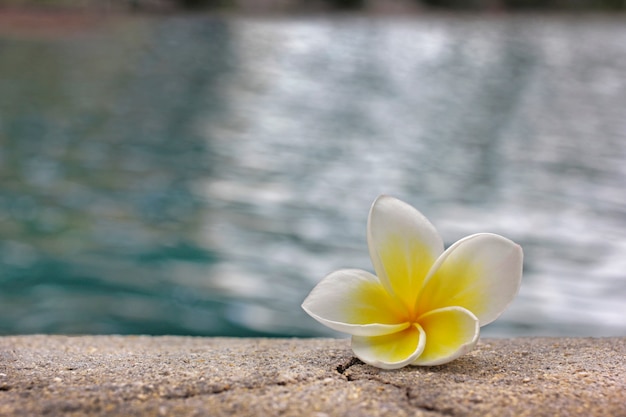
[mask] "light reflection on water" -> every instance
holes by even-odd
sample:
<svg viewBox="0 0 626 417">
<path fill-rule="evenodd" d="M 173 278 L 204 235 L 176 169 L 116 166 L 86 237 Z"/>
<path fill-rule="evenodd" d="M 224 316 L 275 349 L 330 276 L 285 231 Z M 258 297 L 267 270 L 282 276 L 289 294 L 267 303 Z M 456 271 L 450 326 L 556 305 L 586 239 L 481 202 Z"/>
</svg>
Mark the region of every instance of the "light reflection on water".
<svg viewBox="0 0 626 417">
<path fill-rule="evenodd" d="M 192 18 L 133 20 L 80 36 L 49 40 L 0 39 L 0 130 L 0 190 L 1 333 L 44 332 L 112 332 L 247 335 L 323 335 L 326 330 L 305 315 L 298 306 L 315 283 L 330 271 L 346 266 L 371 270 L 365 240 L 366 213 L 377 194 L 390 193 L 418 207 L 439 229 L 447 245 L 470 233 L 498 232 L 522 244 L 525 250 L 525 278 L 519 297 L 499 321 L 484 330 L 487 335 L 602 335 L 626 333 L 623 307 L 626 296 L 626 194 L 626 111 L 626 26 L 614 19 L 567 19 L 427 17 L 397 20 L 352 18 L 275 20 Z"/>
</svg>

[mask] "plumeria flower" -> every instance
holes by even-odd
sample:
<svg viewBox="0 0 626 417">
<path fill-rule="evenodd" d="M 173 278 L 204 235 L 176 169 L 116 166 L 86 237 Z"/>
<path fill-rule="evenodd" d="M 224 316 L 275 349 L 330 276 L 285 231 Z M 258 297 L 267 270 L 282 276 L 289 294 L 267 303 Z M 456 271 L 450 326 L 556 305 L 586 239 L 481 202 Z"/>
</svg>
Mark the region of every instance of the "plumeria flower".
<svg viewBox="0 0 626 417">
<path fill-rule="evenodd" d="M 463 238 L 444 251 L 443 242 L 432 224 L 416 209 L 397 199 L 383 195 L 376 199 L 370 210 L 367 227 L 367 238 L 370 255 L 376 275 L 357 269 L 338 270 L 325 277 L 311 292 L 302 305 L 303 309 L 316 320 L 332 329 L 352 335 L 351 345 L 356 356 L 367 364 L 386 369 L 395 369 L 409 365 L 440 365 L 453 360 L 470 351 L 478 341 L 480 327 L 494 321 L 512 301 L 519 289 L 522 273 L 523 253 L 520 246 L 502 236 L 486 233 L 476 234 Z"/>
</svg>

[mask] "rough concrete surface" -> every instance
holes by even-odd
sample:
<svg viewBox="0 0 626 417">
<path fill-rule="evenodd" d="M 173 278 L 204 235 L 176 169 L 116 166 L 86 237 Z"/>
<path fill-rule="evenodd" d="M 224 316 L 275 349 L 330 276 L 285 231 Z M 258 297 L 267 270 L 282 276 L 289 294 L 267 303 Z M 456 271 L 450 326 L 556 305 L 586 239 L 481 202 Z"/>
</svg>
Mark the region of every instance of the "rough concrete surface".
<svg viewBox="0 0 626 417">
<path fill-rule="evenodd" d="M 319 339 L 252 339 L 130 336 L 17 336 L 0 338 L 0 416 L 299 416 L 558 416 L 626 416 L 626 338 L 531 338 L 482 340 L 471 353 L 449 364 L 433 367 L 408 367 L 391 372 L 371 367 L 354 358 L 347 340 Z"/>
</svg>

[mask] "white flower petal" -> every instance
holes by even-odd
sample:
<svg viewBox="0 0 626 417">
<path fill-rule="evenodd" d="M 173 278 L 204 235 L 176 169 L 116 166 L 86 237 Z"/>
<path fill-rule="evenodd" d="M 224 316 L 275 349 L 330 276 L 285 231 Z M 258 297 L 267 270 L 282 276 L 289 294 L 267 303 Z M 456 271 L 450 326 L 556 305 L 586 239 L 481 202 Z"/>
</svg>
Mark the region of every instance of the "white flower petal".
<svg viewBox="0 0 626 417">
<path fill-rule="evenodd" d="M 469 311 L 460 307 L 449 307 L 428 312 L 422 316 L 418 320 L 426 335 L 426 345 L 421 355 L 412 364 L 426 366 L 443 364 L 458 358 L 473 349 L 478 340 L 480 327 L 478 319 Z"/>
<path fill-rule="evenodd" d="M 373 366 L 385 369 L 395 369 L 403 367 L 411 363 L 418 358 L 424 349 L 426 342 L 424 331 L 417 323 L 402 331 L 382 336 L 368 337 L 352 336 L 352 348 L 356 356 L 364 362 Z"/>
<path fill-rule="evenodd" d="M 435 228 L 421 213 L 411 206 L 395 198 L 383 195 L 377 198 L 371 208 L 368 219 L 367 234 L 370 256 L 376 272 L 381 282 L 389 292 L 399 299 L 409 310 L 413 309 L 418 295 L 428 272 L 435 261 L 443 251 L 443 243 Z"/>
<path fill-rule="evenodd" d="M 418 311 L 422 314 L 429 311 L 449 306 L 459 306 L 470 310 L 479 320 L 481 326 L 488 324 L 497 318 L 513 300 L 519 289 L 521 283 L 523 260 L 523 253 L 521 247 L 508 239 L 498 235 L 483 233 L 469 236 L 458 241 L 444 252 L 434 265 L 426 281 L 418 302 Z"/>
<path fill-rule="evenodd" d="M 378 336 L 396 332 L 406 329 L 410 325 L 405 319 L 406 315 L 394 301 L 381 284 L 377 277 L 365 271 L 353 269 L 346 269 L 333 272 L 322 280 L 311 292 L 302 304 L 302 308 L 317 321 L 335 330 L 359 336 Z"/>
</svg>

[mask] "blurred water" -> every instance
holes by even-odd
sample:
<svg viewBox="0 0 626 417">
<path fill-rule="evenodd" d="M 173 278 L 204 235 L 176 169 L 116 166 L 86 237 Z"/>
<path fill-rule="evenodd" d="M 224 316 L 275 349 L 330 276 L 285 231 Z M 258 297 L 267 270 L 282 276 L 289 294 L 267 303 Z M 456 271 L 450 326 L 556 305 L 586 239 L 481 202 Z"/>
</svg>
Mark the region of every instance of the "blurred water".
<svg viewBox="0 0 626 417">
<path fill-rule="evenodd" d="M 326 273 L 345 266 L 371 270 L 365 239 L 366 216 L 372 201 L 381 192 L 397 196 L 419 208 L 440 231 L 447 245 L 472 232 L 498 232 L 522 244 L 525 250 L 525 275 L 520 295 L 500 320 L 484 330 L 486 335 L 626 335 L 626 39 L 626 26 L 621 18 L 431 16 L 405 19 L 313 18 L 267 20 L 205 17 L 127 18 L 54 36 L 5 34 L 0 37 L 0 333 L 127 333 L 229 335 L 331 335 L 299 309 L 301 301 Z"/>
</svg>

